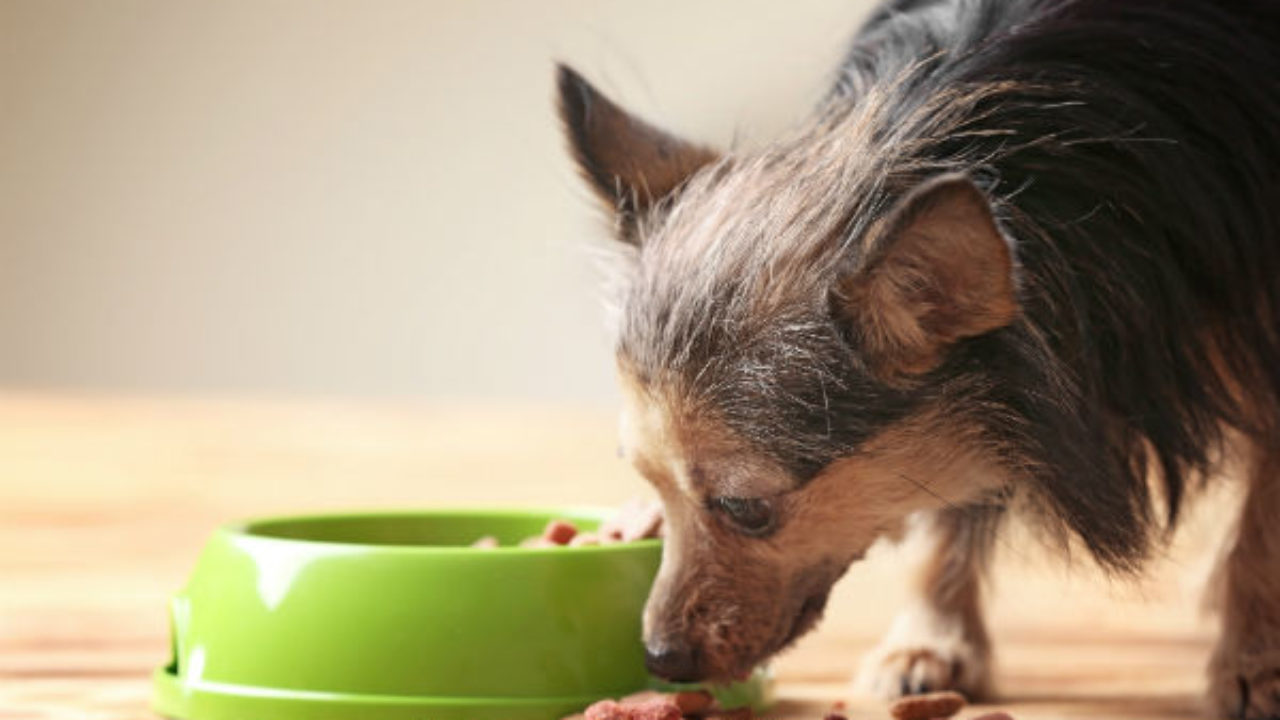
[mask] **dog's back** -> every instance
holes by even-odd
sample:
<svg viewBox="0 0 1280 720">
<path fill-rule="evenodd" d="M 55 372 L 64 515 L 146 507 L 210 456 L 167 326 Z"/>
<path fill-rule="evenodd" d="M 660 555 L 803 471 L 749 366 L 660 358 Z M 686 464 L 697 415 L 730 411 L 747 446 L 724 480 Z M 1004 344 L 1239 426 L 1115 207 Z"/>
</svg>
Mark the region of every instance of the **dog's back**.
<svg viewBox="0 0 1280 720">
<path fill-rule="evenodd" d="M 861 103 L 870 93 L 886 106 L 878 117 L 891 141 L 921 143 L 901 160 L 938 169 L 959 168 L 983 178 L 1010 233 L 1017 238 L 1025 307 L 1056 359 L 1079 382 L 1079 434 L 1045 440 L 1048 447 L 1069 438 L 1075 454 L 1125 464 L 1142 457 L 1141 437 L 1149 441 L 1164 481 L 1170 513 L 1176 515 L 1185 479 L 1209 463 L 1222 422 L 1273 435 L 1280 403 L 1280 56 L 1280 3 L 1134 0 L 900 0 L 882 7 L 859 33 L 829 103 Z M 983 95 L 946 130 L 895 126 L 933 122 L 920 106 L 967 93 Z M 1114 500 L 1145 506 L 1142 467 L 1130 473 L 1116 468 L 1126 490 Z"/>
</svg>

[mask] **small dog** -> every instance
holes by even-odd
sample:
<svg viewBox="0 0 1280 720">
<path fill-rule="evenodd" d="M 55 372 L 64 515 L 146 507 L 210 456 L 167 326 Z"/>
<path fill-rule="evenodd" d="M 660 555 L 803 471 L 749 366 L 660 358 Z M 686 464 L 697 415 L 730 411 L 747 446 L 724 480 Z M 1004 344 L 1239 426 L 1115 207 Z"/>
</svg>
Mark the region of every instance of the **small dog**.
<svg viewBox="0 0 1280 720">
<path fill-rule="evenodd" d="M 558 69 L 559 104 L 570 146 L 584 176 L 611 212 L 625 264 L 616 353 L 625 402 L 624 452 L 664 500 L 669 535 L 644 620 L 649 669 L 674 681 L 740 677 L 815 626 L 832 585 L 876 539 L 919 527 L 935 548 L 921 575 L 919 600 L 905 611 L 864 670 L 872 686 L 891 696 L 948 688 L 979 696 L 988 690 L 991 651 L 980 608 L 980 575 L 1007 507 L 1082 543 L 1102 567 L 1133 573 L 1175 522 L 1184 500 L 1237 449 L 1245 458 L 1246 504 L 1224 566 L 1224 621 L 1209 678 L 1215 711 L 1236 718 L 1280 718 L 1280 2 L 1258 0 L 890 0 L 859 30 L 828 97 L 796 133 L 758 151 L 724 152 L 681 140 L 627 113 L 566 66 Z"/>
</svg>

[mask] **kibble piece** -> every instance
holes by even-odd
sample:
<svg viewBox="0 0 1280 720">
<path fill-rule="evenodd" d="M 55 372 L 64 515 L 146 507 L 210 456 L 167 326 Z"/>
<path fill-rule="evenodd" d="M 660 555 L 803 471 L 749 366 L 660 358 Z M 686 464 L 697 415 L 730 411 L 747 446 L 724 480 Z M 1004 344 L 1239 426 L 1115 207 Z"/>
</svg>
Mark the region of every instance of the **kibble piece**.
<svg viewBox="0 0 1280 720">
<path fill-rule="evenodd" d="M 839 712 L 829 712 L 824 716 L 823 720 L 848 720 L 848 718 L 843 714 Z"/>
<path fill-rule="evenodd" d="M 630 720 L 682 720 L 683 716 L 679 708 L 668 696 L 663 698 L 647 701 L 627 707 Z"/>
<path fill-rule="evenodd" d="M 603 542 L 609 543 L 614 542 L 620 542 L 622 539 L 622 530 L 623 518 L 627 516 L 637 501 L 632 500 L 623 505 L 613 516 L 607 519 L 600 524 L 597 531 Z"/>
<path fill-rule="evenodd" d="M 588 707 L 582 716 L 582 720 L 683 720 L 683 715 L 680 708 L 676 703 L 673 695 L 650 690 L 636 693 L 625 697 L 618 701 L 612 700 L 602 700 Z M 578 716 L 572 716 L 562 720 L 575 720 Z"/>
<path fill-rule="evenodd" d="M 584 713 L 585 720 L 631 720 L 631 716 L 627 709 L 617 702 L 613 700 L 602 700 L 593 704 L 586 709 Z"/>
<path fill-rule="evenodd" d="M 578 547 L 625 542 L 660 537 L 663 523 L 662 505 L 655 501 L 633 500 L 624 505 L 615 516 L 602 523 L 596 532 L 581 533 L 573 523 L 560 519 L 550 520 L 540 535 L 526 538 L 518 544 L 524 548 L 546 548 L 562 546 Z M 499 546 L 497 539 L 486 535 L 471 543 L 474 548 L 494 548 Z"/>
<path fill-rule="evenodd" d="M 625 503 L 614 516 L 601 524 L 599 528 L 599 534 L 603 542 L 628 542 L 660 536 L 662 524 L 662 507 L 660 502 L 634 499 Z"/>
<path fill-rule="evenodd" d="M 553 520 L 548 523 L 541 536 L 555 545 L 566 545 L 577 535 L 578 531 L 576 527 L 572 524 L 562 520 Z"/>
<path fill-rule="evenodd" d="M 702 715 L 711 709 L 715 702 L 714 697 L 707 691 L 685 691 L 674 694 L 673 700 L 683 715 Z"/>
<path fill-rule="evenodd" d="M 901 698 L 890 706 L 889 712 L 897 720 L 932 720 L 950 717 L 959 711 L 966 703 L 965 698 L 958 693 L 950 691 L 944 691 Z"/>
</svg>

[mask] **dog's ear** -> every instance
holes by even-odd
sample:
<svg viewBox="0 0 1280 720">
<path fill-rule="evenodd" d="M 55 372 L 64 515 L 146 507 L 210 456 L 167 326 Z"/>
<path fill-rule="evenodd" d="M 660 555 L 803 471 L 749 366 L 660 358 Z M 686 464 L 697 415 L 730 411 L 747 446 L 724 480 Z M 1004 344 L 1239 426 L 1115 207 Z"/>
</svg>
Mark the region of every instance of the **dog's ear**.
<svg viewBox="0 0 1280 720">
<path fill-rule="evenodd" d="M 559 111 L 571 150 L 582 174 L 597 195 L 615 215 L 621 239 L 633 243 L 638 242 L 635 225 L 637 218 L 656 204 L 674 194 L 685 181 L 699 169 L 715 160 L 719 155 L 708 148 L 680 140 L 630 114 L 603 95 L 574 70 L 564 65 L 557 65 Z"/>
<path fill-rule="evenodd" d="M 1011 249 L 997 226 L 987 196 L 966 177 L 950 173 L 922 183 L 896 204 L 874 230 L 864 262 L 840 279 L 834 296 L 838 312 L 852 325 L 850 329 L 873 371 L 890 381 L 934 370 L 954 341 L 987 333 L 1011 323 L 1019 314 Z"/>
</svg>

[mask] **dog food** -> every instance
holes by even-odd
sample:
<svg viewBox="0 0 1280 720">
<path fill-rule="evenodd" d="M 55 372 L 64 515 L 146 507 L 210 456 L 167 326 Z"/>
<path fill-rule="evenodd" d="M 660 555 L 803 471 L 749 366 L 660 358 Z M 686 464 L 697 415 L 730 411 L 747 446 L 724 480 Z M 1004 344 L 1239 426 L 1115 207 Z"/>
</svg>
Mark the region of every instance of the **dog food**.
<svg viewBox="0 0 1280 720">
<path fill-rule="evenodd" d="M 530 548 L 546 548 L 570 545 L 580 536 L 577 527 L 571 523 L 560 519 L 553 519 L 546 526 L 540 535 L 527 537 L 519 543 L 519 547 Z"/>
<path fill-rule="evenodd" d="M 665 693 L 653 691 L 644 691 L 615 700 L 611 699 L 602 700 L 591 705 L 581 714 L 568 717 L 564 720 L 756 720 L 751 708 L 721 709 L 709 693 L 702 691 L 688 691 L 673 693 Z"/>
<path fill-rule="evenodd" d="M 942 718 L 948 718 L 956 714 L 966 703 L 965 698 L 957 692 L 945 691 L 905 697 L 898 700 L 890 706 L 889 711 L 895 720 L 936 720 Z"/>
<path fill-rule="evenodd" d="M 561 520 L 551 520 L 543 531 L 542 537 L 557 545 L 566 545 L 570 543 L 578 533 L 578 529 L 571 523 Z"/>
<path fill-rule="evenodd" d="M 663 518 L 661 504 L 656 501 L 648 501 L 640 499 L 633 499 L 622 506 L 614 517 L 601 524 L 599 534 L 603 542 L 628 542 L 661 536 Z"/>
<path fill-rule="evenodd" d="M 706 713 L 713 707 L 715 700 L 710 693 L 703 691 L 686 691 L 673 694 L 673 700 L 683 715 L 691 715 L 696 716 Z"/>
<path fill-rule="evenodd" d="M 611 699 L 602 700 L 588 707 L 584 713 L 567 717 L 562 720 L 755 720 L 756 716 L 750 707 L 721 709 L 709 693 L 702 691 L 690 691 L 675 693 L 644 691 L 615 700 Z M 895 720 L 944 720 L 953 716 L 967 704 L 962 695 L 948 691 L 905 697 L 890 705 L 889 712 Z M 848 720 L 843 702 L 836 702 L 821 720 Z M 1006 712 L 992 712 L 973 717 L 968 720 L 1015 720 Z"/>
<path fill-rule="evenodd" d="M 576 526 L 562 519 L 552 519 L 540 535 L 526 538 L 519 543 L 520 548 L 545 548 L 563 546 L 578 547 L 628 542 L 661 537 L 663 520 L 661 504 L 655 501 L 632 500 L 622 506 L 615 515 L 601 524 L 598 532 L 580 532 Z M 486 535 L 473 542 L 471 548 L 489 549 L 499 547 L 499 542 L 495 537 Z"/>
<path fill-rule="evenodd" d="M 615 700 L 607 699 L 596 702 L 589 706 L 582 714 L 568 717 L 561 720 L 630 720 L 629 711 L 621 704 Z"/>
<path fill-rule="evenodd" d="M 645 693 L 653 697 L 639 697 L 625 698 L 621 701 L 605 700 L 596 703 L 587 708 L 583 717 L 587 720 L 683 720 L 683 714 L 672 697 L 656 693 Z"/>
</svg>

